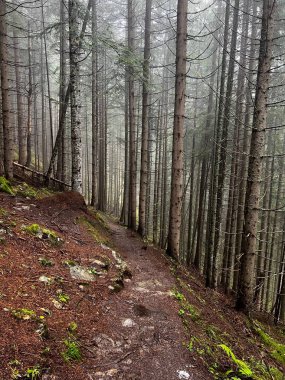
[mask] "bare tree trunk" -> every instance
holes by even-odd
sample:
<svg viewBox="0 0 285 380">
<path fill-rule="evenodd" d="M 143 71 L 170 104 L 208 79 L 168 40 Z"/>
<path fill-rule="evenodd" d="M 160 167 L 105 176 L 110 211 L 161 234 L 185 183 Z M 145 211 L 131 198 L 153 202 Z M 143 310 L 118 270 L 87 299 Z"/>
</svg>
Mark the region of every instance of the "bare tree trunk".
<svg viewBox="0 0 285 380">
<path fill-rule="evenodd" d="M 128 66 L 129 73 L 128 77 L 129 91 L 129 174 L 129 214 L 128 227 L 136 231 L 136 164 L 136 136 L 135 113 L 134 90 L 134 70 L 132 66 Z M 134 43 L 135 33 L 134 24 L 135 20 L 134 13 L 134 5 L 133 0 L 128 0 L 128 47 L 130 52 L 133 53 L 134 51 Z"/>
<path fill-rule="evenodd" d="M 176 51 L 176 71 L 175 94 L 174 116 L 173 139 L 172 164 L 171 189 L 168 241 L 167 254 L 178 259 L 179 255 L 180 232 L 181 222 L 181 213 L 183 190 L 183 156 L 184 150 L 183 146 L 184 132 L 185 100 L 186 74 L 187 37 L 187 18 L 188 0 L 179 0 L 177 7 L 177 28 Z"/>
<path fill-rule="evenodd" d="M 142 106 L 142 126 L 141 149 L 141 160 L 140 183 L 139 208 L 139 220 L 138 231 L 140 235 L 144 237 L 146 234 L 146 205 L 147 183 L 148 175 L 147 171 L 148 167 L 148 112 L 149 104 L 148 106 L 149 92 L 149 75 L 150 45 L 151 23 L 151 16 L 152 0 L 146 0 L 145 28 L 145 40 L 144 53 L 143 76 L 143 83 Z"/>
<path fill-rule="evenodd" d="M 60 75 L 59 98 L 59 115 L 58 122 L 60 121 L 61 115 L 63 110 L 64 98 L 67 85 L 67 39 L 68 38 L 66 28 L 66 15 L 65 4 L 61 0 L 60 5 Z M 66 123 L 64 119 L 61 136 L 61 141 L 59 145 L 58 157 L 57 170 L 57 177 L 64 182 L 67 182 L 67 171 L 68 167 L 67 152 L 67 132 Z"/>
<path fill-rule="evenodd" d="M 129 108 L 128 87 L 128 71 L 126 67 L 125 74 L 125 105 L 124 109 L 125 125 L 125 139 L 124 146 L 125 144 L 124 155 L 125 153 L 124 162 L 124 181 L 123 202 L 120 220 L 121 220 L 122 223 L 127 224 L 128 220 L 128 212 L 129 206 L 128 208 L 129 192 L 129 172 L 128 174 L 129 168 L 129 111 L 128 113 Z"/>
<path fill-rule="evenodd" d="M 97 92 L 98 88 L 97 83 L 97 61 L 98 63 L 97 54 L 97 0 L 93 0 L 92 5 L 92 190 L 91 205 L 95 207 L 97 200 L 96 192 L 97 186 L 96 182 L 97 162 L 97 152 L 98 126 L 97 121 L 98 117 L 97 116 L 98 106 Z"/>
<path fill-rule="evenodd" d="M 43 33 L 43 37 L 45 56 L 46 73 L 47 81 L 48 96 L 49 108 L 49 115 L 50 129 L 51 147 L 53 147 L 54 143 L 53 130 L 53 126 L 52 107 L 52 102 L 50 86 L 49 64 L 48 59 L 47 44 L 46 39 L 45 22 L 43 6 L 43 0 L 41 2 L 42 19 Z"/>
<path fill-rule="evenodd" d="M 219 261 L 220 241 L 223 201 L 225 177 L 227 153 L 229 123 L 231 107 L 231 103 L 235 62 L 237 35 L 238 24 L 239 6 L 239 0 L 235 0 L 233 21 L 233 25 L 231 41 L 230 58 L 226 91 L 226 95 L 224 105 L 224 111 L 222 127 L 221 143 L 219 159 L 218 181 L 216 210 L 215 229 L 215 234 L 213 256 L 213 272 L 212 276 L 211 287 L 217 288 L 219 272 Z"/>
<path fill-rule="evenodd" d="M 0 59 L 1 81 L 2 107 L 3 138 L 4 144 L 4 166 L 5 176 L 8 178 L 13 178 L 13 131 L 10 118 L 11 111 L 10 107 L 9 94 L 9 80 L 8 76 L 9 70 L 8 61 L 7 38 L 7 32 L 6 15 L 5 17 L 6 9 L 6 0 L 0 0 Z"/>
<path fill-rule="evenodd" d="M 66 90 L 64 98 L 64 101 L 61 114 L 60 115 L 59 126 L 54 146 L 52 152 L 52 154 L 47 172 L 46 174 L 48 178 L 50 178 L 52 173 L 52 172 L 58 152 L 59 146 L 61 142 L 62 138 L 62 131 L 64 127 L 64 124 L 67 110 L 71 93 L 71 89 L 72 85 L 70 80 Z M 83 22 L 81 31 L 80 35 L 77 36 L 77 40 L 76 42 L 78 46 L 78 50 L 80 50 L 82 45 L 82 41 L 84 36 L 87 24 L 89 17 L 89 12 L 91 7 L 92 1 L 93 0 L 89 0 L 85 16 Z"/>
<path fill-rule="evenodd" d="M 81 123 L 79 115 L 79 111 L 80 107 L 79 102 L 80 97 L 79 82 L 79 53 L 80 48 L 79 39 L 79 8 L 76 0 L 69 0 L 69 33 L 70 55 L 70 88 L 71 110 L 71 126 L 72 160 L 72 190 L 77 192 L 82 193 L 82 160 Z"/>
<path fill-rule="evenodd" d="M 18 48 L 19 50 L 19 44 L 18 35 L 16 30 L 14 27 L 13 31 L 14 47 L 15 73 L 16 88 L 17 104 L 17 115 L 18 137 L 19 157 L 18 162 L 22 165 L 26 164 L 27 144 L 27 136 L 26 127 L 24 121 L 23 98 L 21 91 L 22 91 L 21 86 L 21 79 L 19 67 L 20 66 L 19 53 Z"/>
<path fill-rule="evenodd" d="M 32 133 L 31 116 L 32 100 L 33 90 L 31 64 L 32 66 L 31 57 L 31 36 L 30 25 L 28 28 L 28 81 L 29 79 L 28 88 L 28 97 L 27 95 L 28 100 L 27 121 L 27 158 L 26 165 L 28 168 L 31 164 L 32 156 Z"/>
<path fill-rule="evenodd" d="M 253 286 L 255 279 L 253 275 L 255 267 L 256 251 L 256 242 L 258 215 L 258 211 L 260 194 L 260 182 L 262 158 L 264 147 L 264 138 L 266 125 L 267 111 L 267 101 L 272 52 L 273 14 L 275 6 L 275 0 L 263 0 L 263 10 L 258 72 L 257 77 L 256 94 L 252 130 L 247 185 L 243 236 L 242 245 L 242 254 L 236 308 L 247 313 L 252 309 L 253 297 Z"/>
<path fill-rule="evenodd" d="M 224 108 L 225 87 L 227 60 L 227 52 L 229 33 L 230 5 L 229 0 L 227 0 L 226 5 L 225 13 L 224 32 L 223 49 L 221 67 L 218 114 L 215 129 L 213 158 L 213 162 L 209 198 L 209 205 L 207 221 L 207 242 L 206 255 L 207 259 L 205 267 L 206 279 L 206 286 L 214 287 L 214 278 L 213 274 L 216 270 L 214 268 L 215 262 L 217 259 L 214 255 L 215 246 L 214 245 L 216 212 L 217 194 L 218 171 L 219 167 L 219 146 L 221 138 L 222 117 Z"/>
<path fill-rule="evenodd" d="M 251 42 L 250 44 L 248 72 L 246 95 L 246 101 L 244 121 L 244 127 L 242 139 L 242 150 L 239 159 L 241 163 L 238 173 L 240 180 L 238 195 L 237 223 L 236 230 L 235 253 L 233 289 L 237 290 L 240 262 L 240 258 L 242 235 L 244 219 L 244 211 L 246 187 L 246 181 L 249 150 L 249 133 L 251 117 L 251 110 L 253 86 L 252 87 L 256 49 L 256 40 L 257 28 L 255 20 L 257 13 L 257 3 L 255 0 L 253 4 L 251 24 L 252 24 L 251 33 Z"/>
</svg>

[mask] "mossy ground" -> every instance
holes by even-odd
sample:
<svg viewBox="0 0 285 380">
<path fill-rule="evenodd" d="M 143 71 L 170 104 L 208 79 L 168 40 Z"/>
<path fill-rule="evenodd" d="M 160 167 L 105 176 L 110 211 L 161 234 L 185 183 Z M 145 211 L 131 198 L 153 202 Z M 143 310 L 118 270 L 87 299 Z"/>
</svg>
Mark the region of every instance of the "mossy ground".
<svg viewBox="0 0 285 380">
<path fill-rule="evenodd" d="M 246 317 L 232 310 L 228 298 L 227 317 L 225 313 L 225 308 L 222 304 L 225 300 L 224 296 L 210 290 L 205 289 L 202 284 L 200 290 L 197 278 L 188 275 L 186 271 L 174 265 L 172 274 L 176 277 L 177 287 L 172 292 L 173 297 L 177 299 L 177 311 L 181 318 L 189 340 L 183 343 L 184 347 L 192 352 L 203 364 L 207 366 L 214 379 L 230 379 L 279 380 L 284 379 L 285 361 L 285 346 L 270 336 L 266 331 L 266 327 L 256 323 L 252 324 Z M 232 321 L 236 320 L 236 327 Z M 281 334 L 279 329 L 279 338 Z"/>
</svg>

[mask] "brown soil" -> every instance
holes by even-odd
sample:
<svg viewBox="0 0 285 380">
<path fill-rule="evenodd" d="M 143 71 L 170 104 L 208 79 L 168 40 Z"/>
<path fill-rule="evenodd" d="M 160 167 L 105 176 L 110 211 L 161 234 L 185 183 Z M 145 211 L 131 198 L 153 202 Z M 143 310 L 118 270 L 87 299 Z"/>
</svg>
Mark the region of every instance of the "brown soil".
<svg viewBox="0 0 285 380">
<path fill-rule="evenodd" d="M 166 380 L 176 380 L 185 371 L 192 380 L 214 379 L 207 368 L 212 364 L 211 357 L 202 352 L 209 343 L 208 326 L 214 326 L 227 340 L 239 358 L 254 356 L 267 355 L 266 351 L 251 331 L 245 327 L 245 318 L 233 310 L 230 299 L 203 287 L 202 279 L 197 275 L 176 267 L 160 250 L 145 245 L 137 235 L 108 218 L 103 221 L 87 209 L 82 198 L 74 193 L 70 192 L 55 195 L 41 200 L 32 200 L 0 194 L 0 234 L 4 239 L 0 255 L 0 358 L 1 368 L 0 379 L 10 380 L 12 372 L 17 370 L 23 375 L 27 369 L 38 365 L 42 373 L 40 378 L 47 380 L 97 380 L 101 379 Z M 104 273 L 99 267 L 95 282 L 77 280 L 70 277 L 70 266 L 72 262 L 84 267 L 94 267 L 94 259 L 109 263 L 108 270 Z M 63 243 L 57 246 L 46 240 L 28 233 L 22 228 L 35 223 L 54 231 L 62 238 Z M 178 315 L 181 305 L 169 292 L 177 288 L 200 315 L 198 320 L 189 314 L 182 317 Z M 62 354 L 66 350 L 65 339 L 75 340 L 79 345 L 82 357 L 81 361 L 65 361 Z M 15 318 L 13 311 L 21 308 L 33 310 L 38 317 L 25 320 Z M 60 293 L 68 295 L 70 300 L 60 308 L 54 301 Z M 39 336 L 40 321 L 39 316 L 43 316 L 48 330 L 48 336 Z M 39 281 L 40 275 L 54 279 L 50 285 Z M 76 322 L 78 329 L 72 333 L 67 330 L 70 322 Z M 113 250 L 120 254 L 128 267 L 114 258 Z M 51 260 L 52 266 L 43 266 L 39 259 Z M 195 340 L 190 350 L 185 348 L 194 336 Z M 224 360 L 226 369 L 229 361 Z"/>
</svg>

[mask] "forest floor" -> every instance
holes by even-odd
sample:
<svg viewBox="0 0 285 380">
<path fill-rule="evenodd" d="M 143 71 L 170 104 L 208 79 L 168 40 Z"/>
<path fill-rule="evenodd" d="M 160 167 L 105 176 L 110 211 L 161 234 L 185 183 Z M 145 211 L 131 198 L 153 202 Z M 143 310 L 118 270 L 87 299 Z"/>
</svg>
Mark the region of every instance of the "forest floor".
<svg viewBox="0 0 285 380">
<path fill-rule="evenodd" d="M 264 317 L 262 323 L 255 319 L 251 321 L 233 309 L 232 299 L 204 287 L 202 278 L 192 270 L 188 272 L 165 256 L 162 251 L 142 241 L 138 235 L 115 222 L 112 218 L 88 210 L 82 198 L 74 193 L 51 193 L 21 184 L 16 187 L 17 196 L 0 193 L 0 327 L 0 379 L 90 380 L 105 379 L 161 380 L 190 379 L 194 380 L 221 379 L 283 379 L 285 364 L 285 340 L 284 329 L 273 327 Z"/>
</svg>

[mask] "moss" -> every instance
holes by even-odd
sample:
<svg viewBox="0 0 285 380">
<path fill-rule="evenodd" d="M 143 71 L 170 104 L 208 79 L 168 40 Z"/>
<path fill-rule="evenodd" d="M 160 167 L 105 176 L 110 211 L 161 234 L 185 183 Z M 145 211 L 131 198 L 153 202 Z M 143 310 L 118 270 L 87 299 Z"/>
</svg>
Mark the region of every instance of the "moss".
<svg viewBox="0 0 285 380">
<path fill-rule="evenodd" d="M 280 370 L 274 367 L 266 365 L 264 362 L 260 362 L 255 360 L 256 359 L 251 359 L 251 364 L 257 374 L 252 377 L 256 380 L 273 380 L 271 379 L 278 380 L 284 380 L 284 376 Z"/>
<path fill-rule="evenodd" d="M 10 183 L 5 177 L 1 176 L 0 179 L 0 191 L 4 192 L 10 195 L 14 196 L 15 194 L 12 188 Z"/>
<path fill-rule="evenodd" d="M 79 220 L 80 224 L 81 224 L 87 227 L 87 229 L 91 234 L 95 241 L 102 244 L 107 245 L 109 244 L 108 238 L 105 236 L 104 235 L 104 231 L 100 223 L 97 222 L 92 220 L 87 220 L 86 218 L 82 217 Z"/>
<path fill-rule="evenodd" d="M 0 216 L 3 217 L 7 217 L 8 216 L 8 212 L 3 208 L 0 208 Z"/>
<path fill-rule="evenodd" d="M 32 310 L 31 309 L 21 308 L 23 309 L 18 309 L 12 310 L 12 314 L 16 319 L 23 320 L 27 320 L 32 319 L 36 317 L 36 313 Z"/>
<path fill-rule="evenodd" d="M 24 182 L 19 185 L 15 187 L 14 186 L 14 191 L 20 196 L 30 198 L 35 198 L 37 197 L 37 193 L 36 189 Z"/>
<path fill-rule="evenodd" d="M 52 267 L 54 265 L 52 261 L 46 258 L 43 258 L 41 256 L 38 260 L 42 266 L 47 267 Z"/>
<path fill-rule="evenodd" d="M 24 227 L 24 230 L 29 233 L 33 235 L 37 235 L 40 234 L 41 230 L 39 225 L 37 224 L 32 224 L 29 226 Z"/>
<path fill-rule="evenodd" d="M 62 243 L 63 242 L 54 231 L 40 227 L 38 224 L 33 224 L 29 226 L 25 226 L 24 229 L 27 232 L 33 235 L 35 235 L 42 239 L 46 239 L 50 241 L 53 245 L 58 245 Z"/>
<path fill-rule="evenodd" d="M 181 307 L 179 315 L 185 317 L 187 316 L 191 318 L 193 322 L 194 321 L 196 321 L 201 318 L 200 313 L 196 307 L 190 304 L 185 297 L 184 294 L 183 294 L 176 290 L 172 290 L 171 293 L 171 294 L 179 303 Z M 181 310 L 185 311 L 182 314 Z"/>
<path fill-rule="evenodd" d="M 278 362 L 284 365 L 285 365 L 285 345 L 280 343 L 275 340 L 268 334 L 264 331 L 261 324 L 255 321 L 254 325 L 254 329 L 259 336 L 265 345 L 270 348 L 271 352 L 271 357 L 273 358 Z"/>
</svg>

